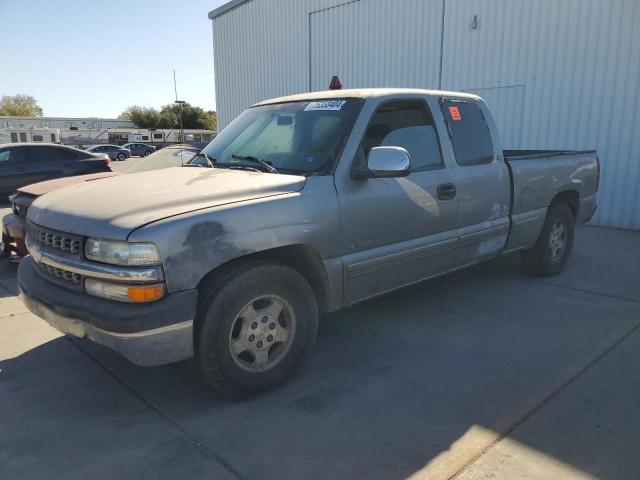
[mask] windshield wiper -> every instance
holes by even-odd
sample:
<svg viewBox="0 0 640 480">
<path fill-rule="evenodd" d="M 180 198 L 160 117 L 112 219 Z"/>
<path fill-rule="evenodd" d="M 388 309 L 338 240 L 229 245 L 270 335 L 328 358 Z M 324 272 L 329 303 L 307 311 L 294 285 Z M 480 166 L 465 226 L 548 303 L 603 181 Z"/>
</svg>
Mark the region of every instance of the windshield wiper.
<svg viewBox="0 0 640 480">
<path fill-rule="evenodd" d="M 216 162 L 215 158 L 214 158 L 207 154 L 203 152 L 200 152 L 193 156 L 190 161 L 197 157 L 201 156 L 202 157 L 206 159 L 209 164 L 209 168 L 213 168 L 213 167 Z M 203 167 L 202 165 L 189 163 L 185 164 L 183 163 L 182 167 L 183 166 L 194 166 Z"/>
<path fill-rule="evenodd" d="M 265 161 L 258 158 L 254 156 L 245 156 L 233 154 L 232 157 L 233 159 L 240 160 L 253 161 L 251 162 L 257 163 L 263 166 L 268 172 L 273 173 L 279 173 L 277 169 Z"/>
</svg>

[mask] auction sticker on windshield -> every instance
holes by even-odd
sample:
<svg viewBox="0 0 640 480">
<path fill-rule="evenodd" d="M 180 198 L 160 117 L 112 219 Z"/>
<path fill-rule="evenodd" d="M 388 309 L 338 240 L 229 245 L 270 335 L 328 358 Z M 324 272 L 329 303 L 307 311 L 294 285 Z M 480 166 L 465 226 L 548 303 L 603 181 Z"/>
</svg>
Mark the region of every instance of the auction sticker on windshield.
<svg viewBox="0 0 640 480">
<path fill-rule="evenodd" d="M 322 101 L 311 102 L 305 107 L 304 111 L 340 111 L 345 104 L 347 100 L 328 100 Z"/>
</svg>

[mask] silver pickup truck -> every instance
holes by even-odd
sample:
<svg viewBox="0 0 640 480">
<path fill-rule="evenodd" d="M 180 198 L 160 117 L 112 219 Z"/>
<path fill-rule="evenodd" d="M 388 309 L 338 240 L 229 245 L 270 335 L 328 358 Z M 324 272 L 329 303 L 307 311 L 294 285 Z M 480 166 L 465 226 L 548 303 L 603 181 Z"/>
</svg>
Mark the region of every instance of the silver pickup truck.
<svg viewBox="0 0 640 480">
<path fill-rule="evenodd" d="M 27 242 L 30 253 L 19 265 L 19 288 L 27 308 L 61 331 L 111 347 L 138 365 L 161 365 L 195 356 L 206 381 L 223 394 L 240 397 L 283 382 L 315 341 L 319 313 L 328 312 L 507 253 L 521 252 L 525 266 L 538 275 L 558 274 L 571 255 L 575 223 L 589 220 L 595 211 L 600 165 L 595 151 L 503 151 L 495 124 L 485 103 L 477 96 L 453 92 L 399 89 L 370 89 L 310 93 L 265 101 L 246 110 L 219 134 L 189 166 L 102 179 L 71 186 L 39 197 L 29 209 Z"/>
</svg>

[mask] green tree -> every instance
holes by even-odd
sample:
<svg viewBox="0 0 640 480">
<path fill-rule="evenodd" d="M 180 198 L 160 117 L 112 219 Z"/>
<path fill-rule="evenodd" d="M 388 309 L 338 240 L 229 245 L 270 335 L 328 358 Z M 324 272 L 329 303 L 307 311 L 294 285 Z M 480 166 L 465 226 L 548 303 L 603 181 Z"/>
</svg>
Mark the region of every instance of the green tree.
<svg viewBox="0 0 640 480">
<path fill-rule="evenodd" d="M 118 118 L 132 121 L 138 128 L 152 129 L 155 128 L 167 128 L 162 125 L 160 112 L 154 108 L 137 106 L 135 105 L 127 108 Z"/>
<path fill-rule="evenodd" d="M 216 113 L 212 111 L 207 112 L 200 108 L 187 103 L 182 105 L 176 104 L 172 104 L 164 105 L 159 111 L 154 108 L 135 106 L 128 107 L 118 118 L 132 121 L 139 128 L 155 128 L 176 129 L 180 128 L 180 115 L 182 115 L 183 129 L 199 129 L 216 130 L 217 126 Z"/>
<path fill-rule="evenodd" d="M 32 96 L 19 94 L 12 96 L 3 96 L 0 100 L 0 115 L 7 116 L 19 116 L 28 117 L 43 116 L 43 110 L 37 103 L 36 99 Z"/>
<path fill-rule="evenodd" d="M 161 128 L 179 128 L 180 124 L 180 115 L 182 115 L 183 129 L 211 129 L 211 117 L 209 113 L 204 111 L 202 108 L 185 103 L 181 105 L 177 104 L 169 104 L 162 107 L 160 111 L 160 116 L 167 125 Z"/>
<path fill-rule="evenodd" d="M 208 124 L 207 129 L 214 131 L 217 131 L 217 115 L 215 111 L 207 111 L 206 113 L 208 121 L 207 126 Z"/>
</svg>

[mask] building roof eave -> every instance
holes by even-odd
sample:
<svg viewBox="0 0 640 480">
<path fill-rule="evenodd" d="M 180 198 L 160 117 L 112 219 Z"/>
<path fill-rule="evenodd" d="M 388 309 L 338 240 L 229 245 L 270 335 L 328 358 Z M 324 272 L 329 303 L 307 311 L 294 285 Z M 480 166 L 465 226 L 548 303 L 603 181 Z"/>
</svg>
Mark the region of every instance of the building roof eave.
<svg viewBox="0 0 640 480">
<path fill-rule="evenodd" d="M 208 18 L 212 20 L 237 7 L 251 0 L 232 0 L 213 10 L 208 13 Z"/>
</svg>

